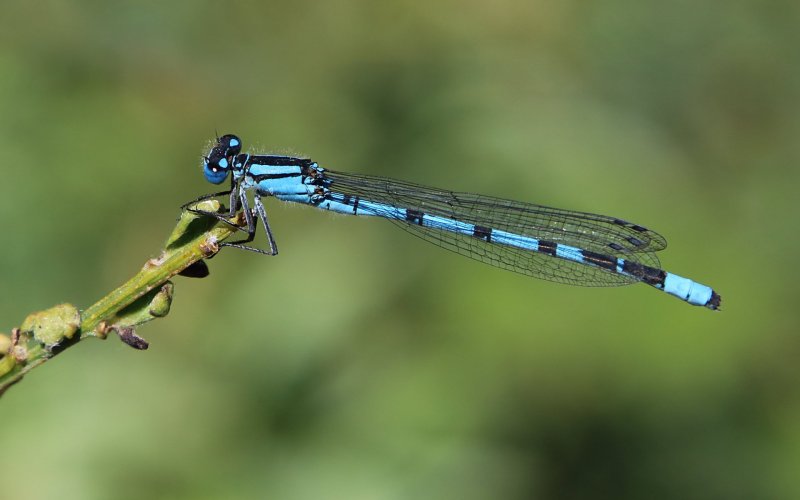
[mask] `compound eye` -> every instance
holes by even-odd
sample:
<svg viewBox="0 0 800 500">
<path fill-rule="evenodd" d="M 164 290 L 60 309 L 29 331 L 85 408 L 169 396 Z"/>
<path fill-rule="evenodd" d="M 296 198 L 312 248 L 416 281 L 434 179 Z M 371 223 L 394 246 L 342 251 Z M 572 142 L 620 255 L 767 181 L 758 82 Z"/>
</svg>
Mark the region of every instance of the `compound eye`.
<svg viewBox="0 0 800 500">
<path fill-rule="evenodd" d="M 226 179 L 231 166 L 229 160 L 225 157 L 223 152 L 220 147 L 214 147 L 210 152 L 209 156 L 204 159 L 204 174 L 207 180 L 214 184 L 220 184 Z"/>
<path fill-rule="evenodd" d="M 242 148 L 241 141 L 236 135 L 230 134 L 226 134 L 218 139 L 218 147 L 222 149 L 226 157 L 236 156 L 240 153 Z"/>
</svg>

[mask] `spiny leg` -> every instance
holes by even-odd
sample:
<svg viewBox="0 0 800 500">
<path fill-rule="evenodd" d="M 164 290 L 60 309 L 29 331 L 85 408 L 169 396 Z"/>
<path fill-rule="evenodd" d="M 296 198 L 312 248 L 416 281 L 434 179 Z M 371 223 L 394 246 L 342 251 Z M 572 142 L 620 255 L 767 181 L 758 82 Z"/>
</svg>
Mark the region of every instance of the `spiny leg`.
<svg viewBox="0 0 800 500">
<path fill-rule="evenodd" d="M 230 195 L 230 212 L 228 218 L 232 218 L 236 211 L 236 203 L 237 199 L 236 190 L 236 183 L 232 175 L 231 178 L 231 184 L 229 190 L 203 195 L 189 202 L 182 205 L 181 209 L 200 214 L 216 215 L 212 213 L 194 209 L 188 209 L 189 206 L 198 202 L 224 195 Z"/>
<path fill-rule="evenodd" d="M 255 211 L 263 225 L 268 239 L 271 255 L 277 255 L 278 252 L 277 245 L 274 239 L 268 220 L 265 208 L 260 197 L 257 193 L 254 199 Z"/>
<path fill-rule="evenodd" d="M 181 209 L 190 211 L 194 213 L 203 213 L 203 211 L 188 208 L 191 206 L 202 201 L 214 198 L 224 195 L 229 195 L 234 191 L 230 190 L 223 191 L 204 195 L 203 195 L 180 206 Z"/>
<path fill-rule="evenodd" d="M 239 198 L 244 198 L 244 191 L 240 186 L 238 197 L 237 194 L 237 189 L 232 178 L 231 185 L 231 189 L 226 191 L 204 195 L 196 199 L 181 206 L 181 208 L 195 214 L 211 217 L 237 230 L 244 231 L 250 233 L 249 229 L 245 229 L 232 222 L 228 219 L 232 219 L 238 210 L 239 206 L 238 202 Z M 223 195 L 230 195 L 229 211 L 228 215 L 191 208 L 189 206 L 204 200 L 213 198 Z M 250 215 L 246 213 L 246 218 Z"/>
<path fill-rule="evenodd" d="M 231 242 L 223 242 L 219 245 L 237 248 L 271 256 L 277 254 L 277 247 L 274 241 L 266 216 L 266 212 L 258 195 L 255 196 L 254 201 L 256 209 L 251 210 L 248 203 L 245 190 L 241 190 L 240 195 L 240 200 L 246 220 L 246 229 L 248 237 L 242 240 Z M 254 240 L 256 232 L 256 217 L 262 221 L 266 231 L 270 246 L 270 252 L 264 250 L 244 245 L 244 243 L 248 243 Z M 244 231 L 245 228 L 239 228 Z"/>
</svg>

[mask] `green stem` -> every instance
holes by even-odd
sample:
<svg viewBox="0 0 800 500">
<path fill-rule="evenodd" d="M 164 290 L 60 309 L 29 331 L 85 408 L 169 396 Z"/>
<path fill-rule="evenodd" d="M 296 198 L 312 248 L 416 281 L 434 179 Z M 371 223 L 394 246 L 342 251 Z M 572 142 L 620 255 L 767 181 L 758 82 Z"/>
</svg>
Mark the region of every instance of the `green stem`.
<svg viewBox="0 0 800 500">
<path fill-rule="evenodd" d="M 171 300 L 173 286 L 167 281 L 177 274 L 216 254 L 219 249 L 218 243 L 236 233 L 235 227 L 220 223 L 216 219 L 185 211 L 168 239 L 162 254 L 158 258 L 148 260 L 139 273 L 86 309 L 78 316 L 77 309 L 67 304 L 29 315 L 19 328 L 15 328 L 11 338 L 0 333 L 0 394 L 31 370 L 84 339 L 90 337 L 105 338 L 109 331 L 116 331 L 127 344 L 140 349 L 147 347 L 147 343 L 133 332 L 134 326 L 167 314 Z M 210 212 L 219 210 L 219 202 L 211 200 L 198 204 L 196 208 Z M 241 227 L 242 220 L 238 217 L 232 222 Z"/>
</svg>

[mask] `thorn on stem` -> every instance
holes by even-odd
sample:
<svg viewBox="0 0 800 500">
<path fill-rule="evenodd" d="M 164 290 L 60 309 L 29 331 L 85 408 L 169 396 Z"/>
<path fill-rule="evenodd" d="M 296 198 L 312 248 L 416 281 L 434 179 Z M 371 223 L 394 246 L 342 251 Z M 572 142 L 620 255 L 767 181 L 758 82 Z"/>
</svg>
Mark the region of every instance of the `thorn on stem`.
<svg viewBox="0 0 800 500">
<path fill-rule="evenodd" d="M 134 327 L 122 327 L 112 326 L 108 329 L 115 331 L 123 342 L 134 349 L 141 350 L 147 350 L 150 344 L 144 339 L 136 334 Z"/>
<path fill-rule="evenodd" d="M 208 266 L 204 261 L 200 260 L 195 262 L 183 270 L 178 274 L 185 277 L 202 278 L 208 276 L 210 272 Z"/>
<path fill-rule="evenodd" d="M 209 258 L 219 252 L 219 245 L 215 237 L 211 236 L 206 241 L 201 244 L 200 249 L 204 256 L 204 258 Z"/>
</svg>

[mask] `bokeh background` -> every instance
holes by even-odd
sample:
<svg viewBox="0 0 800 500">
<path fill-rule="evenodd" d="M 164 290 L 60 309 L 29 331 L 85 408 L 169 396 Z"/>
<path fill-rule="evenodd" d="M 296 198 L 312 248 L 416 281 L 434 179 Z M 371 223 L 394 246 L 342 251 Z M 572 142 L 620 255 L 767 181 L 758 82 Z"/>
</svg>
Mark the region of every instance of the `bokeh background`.
<svg viewBox="0 0 800 500">
<path fill-rule="evenodd" d="M 212 276 L 202 280 L 178 279 L 171 315 L 139 329 L 152 348 L 138 353 L 115 340 L 84 342 L 34 372 L 0 399 L 0 497 L 11 499 L 395 499 L 416 498 L 667 499 L 785 499 L 800 497 L 800 427 L 797 194 L 800 158 L 800 5 L 794 0 L 709 2 L 451 1 L 137 2 L 4 0 L 0 33 L 0 214 L 0 330 L 8 332 L 29 313 L 67 300 L 84 308 L 124 281 L 160 249 L 184 202 L 215 189 L 201 177 L 200 158 L 216 131 L 238 133 L 250 150 L 309 155 L 326 167 L 624 217 L 659 230 L 672 242 L 661 258 L 666 269 L 714 286 L 724 297 L 722 313 L 688 306 L 644 286 L 595 289 L 550 284 L 497 270 L 433 247 L 382 221 L 354 219 L 267 202 L 281 254 L 274 259 L 226 249 L 210 263 Z"/>
</svg>

